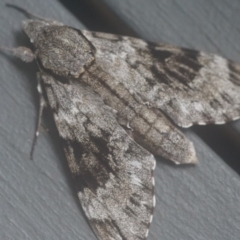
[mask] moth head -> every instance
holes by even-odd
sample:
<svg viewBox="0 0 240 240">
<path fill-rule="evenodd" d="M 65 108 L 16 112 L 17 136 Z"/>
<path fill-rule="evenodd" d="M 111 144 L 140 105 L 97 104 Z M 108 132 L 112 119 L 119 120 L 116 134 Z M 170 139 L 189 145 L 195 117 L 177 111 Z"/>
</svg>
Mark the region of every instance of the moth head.
<svg viewBox="0 0 240 240">
<path fill-rule="evenodd" d="M 61 24 L 55 21 L 49 20 L 29 19 L 22 22 L 24 32 L 26 33 L 35 48 L 35 52 L 36 58 L 41 68 L 63 77 L 72 78 L 78 78 L 95 59 L 95 48 L 86 38 L 81 32 L 81 31 Z"/>
<path fill-rule="evenodd" d="M 49 25 L 49 22 L 40 20 L 32 19 L 22 20 L 22 27 L 24 31 L 29 38 L 32 43 L 34 43 L 37 38 L 39 34 L 41 34 L 44 28 L 45 27 Z"/>
</svg>

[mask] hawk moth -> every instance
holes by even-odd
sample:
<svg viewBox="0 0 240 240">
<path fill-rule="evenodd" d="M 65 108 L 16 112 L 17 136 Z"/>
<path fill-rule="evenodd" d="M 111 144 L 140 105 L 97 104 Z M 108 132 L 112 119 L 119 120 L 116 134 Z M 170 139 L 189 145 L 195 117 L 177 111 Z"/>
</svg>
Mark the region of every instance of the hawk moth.
<svg viewBox="0 0 240 240">
<path fill-rule="evenodd" d="M 101 239 L 144 239 L 147 234 L 155 202 L 153 191 L 154 182 L 153 177 L 154 159 L 151 154 L 162 156 L 177 163 L 193 163 L 197 161 L 193 146 L 175 126 L 187 127 L 193 124 L 222 123 L 239 117 L 239 92 L 238 65 L 215 55 L 210 55 L 191 50 L 178 48 L 161 44 L 148 43 L 138 39 L 107 34 L 82 31 L 64 26 L 60 23 L 51 20 L 37 19 L 24 21 L 24 30 L 30 38 L 35 48 L 34 54 L 31 50 L 24 48 L 12 49 L 12 53 L 26 61 L 36 60 L 39 66 L 38 74 L 41 110 L 46 102 L 51 108 L 67 158 L 70 169 L 76 181 L 77 191 L 84 210 L 97 236 Z"/>
</svg>

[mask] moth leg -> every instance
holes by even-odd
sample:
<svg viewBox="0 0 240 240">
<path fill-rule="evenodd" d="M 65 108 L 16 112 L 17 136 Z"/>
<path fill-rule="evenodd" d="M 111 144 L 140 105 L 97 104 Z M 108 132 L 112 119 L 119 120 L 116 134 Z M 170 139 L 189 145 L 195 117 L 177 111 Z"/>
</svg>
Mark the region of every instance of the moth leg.
<svg viewBox="0 0 240 240">
<path fill-rule="evenodd" d="M 132 131 L 134 131 L 132 127 L 130 125 L 130 121 L 128 121 L 126 127 Z"/>
<path fill-rule="evenodd" d="M 41 123 L 42 116 L 43 112 L 44 107 L 45 109 L 46 104 L 42 91 L 41 83 L 41 79 L 38 73 L 37 76 L 38 85 L 37 83 L 37 89 L 39 96 L 39 105 L 38 112 L 37 123 L 36 125 L 34 138 L 32 144 L 30 155 L 30 159 L 32 160 L 33 159 L 33 155 L 36 143 L 39 135 L 39 131 Z"/>
</svg>

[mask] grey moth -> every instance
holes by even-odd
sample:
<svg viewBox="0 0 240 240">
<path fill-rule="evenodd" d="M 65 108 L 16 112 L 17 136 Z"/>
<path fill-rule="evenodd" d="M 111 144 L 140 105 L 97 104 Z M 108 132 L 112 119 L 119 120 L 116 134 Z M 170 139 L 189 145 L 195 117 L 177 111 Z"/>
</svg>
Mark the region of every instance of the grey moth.
<svg viewBox="0 0 240 240">
<path fill-rule="evenodd" d="M 147 238 L 155 204 L 153 171 L 155 167 L 155 159 L 153 155 L 163 157 L 177 164 L 196 163 L 197 159 L 193 144 L 182 134 L 178 127 L 189 127 L 195 124 L 219 124 L 238 119 L 240 115 L 240 65 L 216 55 L 167 45 L 148 42 L 135 38 L 76 29 L 53 20 L 32 16 L 32 19 L 23 20 L 23 29 L 33 45 L 33 50 L 25 47 L 11 48 L 0 48 L 27 62 L 36 61 L 39 68 L 37 75 L 39 98 L 40 98 L 38 123 L 31 153 L 32 156 L 39 129 L 43 108 L 48 106 L 51 110 L 74 182 L 81 205 L 97 238 L 104 240 L 131 240 Z"/>
</svg>

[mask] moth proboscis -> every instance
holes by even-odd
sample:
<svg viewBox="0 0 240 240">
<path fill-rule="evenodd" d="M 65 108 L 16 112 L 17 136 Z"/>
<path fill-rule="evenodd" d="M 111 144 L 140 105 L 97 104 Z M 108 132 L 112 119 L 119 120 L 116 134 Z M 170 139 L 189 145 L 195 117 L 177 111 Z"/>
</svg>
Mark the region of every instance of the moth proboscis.
<svg viewBox="0 0 240 240">
<path fill-rule="evenodd" d="M 33 45 L 34 51 L 26 47 L 10 48 L 1 47 L 2 51 L 8 52 L 26 62 L 36 61 L 39 68 L 37 75 L 39 98 L 39 116 L 31 156 L 39 131 L 43 109 L 46 105 L 50 107 L 66 157 L 70 170 L 75 181 L 79 200 L 93 230 L 98 238 L 103 240 L 120 239 L 134 240 L 147 238 L 155 204 L 153 171 L 155 167 L 155 160 L 153 156 L 161 156 L 178 164 L 189 163 L 196 163 L 197 159 L 193 145 L 176 127 L 189 127 L 194 124 L 220 124 L 240 118 L 240 65 L 216 55 L 162 44 L 151 43 L 135 38 L 75 29 L 56 21 L 35 16 L 18 7 L 12 6 L 22 11 L 32 18 L 23 21 L 23 28 Z"/>
</svg>

